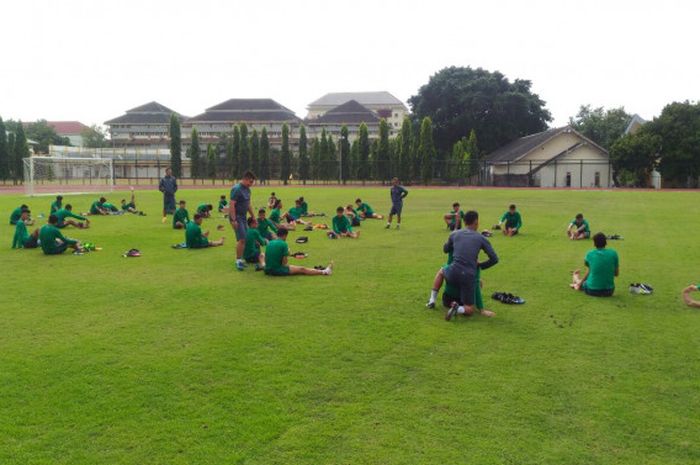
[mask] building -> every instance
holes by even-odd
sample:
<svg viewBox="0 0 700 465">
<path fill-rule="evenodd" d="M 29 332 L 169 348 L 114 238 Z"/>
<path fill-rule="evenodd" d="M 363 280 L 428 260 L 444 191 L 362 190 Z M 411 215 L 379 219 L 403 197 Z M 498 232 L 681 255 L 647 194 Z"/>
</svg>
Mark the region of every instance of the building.
<svg viewBox="0 0 700 465">
<path fill-rule="evenodd" d="M 202 145 L 218 142 L 222 134 L 231 134 L 235 126 L 246 124 L 249 136 L 255 128 L 260 134 L 263 128 L 266 128 L 271 147 L 281 147 L 282 129 L 284 123 L 288 125 L 290 132 L 290 144 L 298 139 L 298 131 L 301 121 L 294 112 L 272 99 L 267 98 L 249 99 L 243 99 L 233 98 L 206 109 L 204 113 L 185 120 L 182 125 L 182 133 L 183 143 L 189 144 L 192 128 L 197 129 Z"/>
<path fill-rule="evenodd" d="M 380 119 L 375 113 L 354 100 L 350 100 L 336 107 L 329 110 L 316 118 L 305 121 L 308 138 L 320 137 L 324 128 L 334 139 L 340 138 L 340 131 L 343 126 L 348 127 L 349 140 L 353 140 L 359 136 L 359 126 L 364 122 L 367 126 L 370 140 L 379 138 L 379 127 Z"/>
<path fill-rule="evenodd" d="M 645 120 L 637 114 L 634 114 L 631 118 L 624 132 L 624 135 L 631 134 L 636 134 L 647 121 Z"/>
<path fill-rule="evenodd" d="M 485 159 L 487 169 L 492 185 L 499 186 L 566 187 L 579 188 L 599 187 L 608 189 L 612 184 L 612 172 L 608 152 L 604 149 L 569 126 L 565 126 L 520 138 L 489 154 Z"/>
<path fill-rule="evenodd" d="M 377 92 L 355 92 L 329 93 L 309 104 L 307 108 L 308 112 L 306 119 L 308 121 L 318 118 L 327 112 L 351 100 L 355 101 L 374 112 L 377 117 L 386 119 L 390 127 L 390 135 L 395 135 L 401 127 L 404 117 L 408 114 L 408 110 L 404 103 L 390 93 L 385 91 L 379 91 Z"/>
<path fill-rule="evenodd" d="M 57 135 L 69 139 L 70 145 L 82 148 L 83 144 L 82 132 L 87 129 L 89 129 L 89 127 L 78 121 L 47 121 L 47 125 L 53 128 Z"/>
<path fill-rule="evenodd" d="M 170 139 L 169 135 L 170 119 L 172 114 L 176 114 L 181 120 L 188 118 L 154 101 L 126 111 L 125 114 L 104 123 L 108 127 L 113 147 L 169 148 Z"/>
</svg>

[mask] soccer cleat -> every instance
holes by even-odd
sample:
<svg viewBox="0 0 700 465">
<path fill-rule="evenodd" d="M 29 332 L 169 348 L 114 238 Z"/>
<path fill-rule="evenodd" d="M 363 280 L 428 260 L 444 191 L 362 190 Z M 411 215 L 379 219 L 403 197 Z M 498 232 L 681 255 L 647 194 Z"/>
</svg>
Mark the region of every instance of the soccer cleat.
<svg viewBox="0 0 700 465">
<path fill-rule="evenodd" d="M 427 309 L 434 309 L 435 307 L 435 301 L 428 301 L 425 306 L 426 306 Z"/>
<path fill-rule="evenodd" d="M 445 318 L 446 321 L 450 321 L 457 313 L 458 308 L 458 304 L 457 302 L 453 302 L 448 310 L 446 311 Z"/>
<path fill-rule="evenodd" d="M 262 271 L 263 269 L 263 268 L 260 264 L 256 264 L 255 267 L 255 271 Z"/>
<path fill-rule="evenodd" d="M 244 271 L 245 265 L 242 261 L 236 261 L 236 266 L 237 270 L 242 271 Z"/>
</svg>

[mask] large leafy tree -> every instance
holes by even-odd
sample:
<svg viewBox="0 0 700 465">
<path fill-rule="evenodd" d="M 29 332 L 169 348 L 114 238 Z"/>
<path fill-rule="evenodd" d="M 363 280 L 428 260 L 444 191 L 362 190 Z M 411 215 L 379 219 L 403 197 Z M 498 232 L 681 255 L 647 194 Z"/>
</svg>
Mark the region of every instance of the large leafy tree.
<svg viewBox="0 0 700 465">
<path fill-rule="evenodd" d="M 364 181 L 370 178 L 370 143 L 369 139 L 368 128 L 364 122 L 359 127 L 358 146 L 357 175 L 357 179 Z"/>
<path fill-rule="evenodd" d="M 545 130 L 552 117 L 541 98 L 532 92 L 530 81 L 517 79 L 511 83 L 501 72 L 491 72 L 480 68 L 474 69 L 470 67 L 448 67 L 439 71 L 429 79 L 429 82 L 421 87 L 416 95 L 409 99 L 409 103 L 416 118 L 420 120 L 429 116 L 433 122 L 435 133 L 436 149 L 447 153 L 456 141 L 467 135 L 473 128 L 479 135 L 483 151 L 489 152 L 517 138 Z"/>
<path fill-rule="evenodd" d="M 37 142 L 36 149 L 39 153 L 48 153 L 49 149 L 49 145 L 70 145 L 70 140 L 66 137 L 60 137 L 52 126 L 48 125 L 47 121 L 42 119 L 32 123 L 27 124 L 24 129 L 26 137 L 27 138 Z"/>
<path fill-rule="evenodd" d="M 257 129 L 253 129 L 250 141 L 250 164 L 252 171 L 259 176 L 260 168 L 260 143 L 258 134 Z"/>
<path fill-rule="evenodd" d="M 291 171 L 291 153 L 289 143 L 289 127 L 285 122 L 282 127 L 282 139 L 280 167 L 281 179 L 285 185 L 287 185 L 290 177 Z"/>
<path fill-rule="evenodd" d="M 181 167 L 182 163 L 181 128 L 179 119 L 177 115 L 173 113 L 170 118 L 170 125 L 169 132 L 170 140 L 171 168 L 175 177 L 181 177 L 182 173 Z"/>
<path fill-rule="evenodd" d="M 424 117 L 421 123 L 420 140 L 419 149 L 418 149 L 421 162 L 421 178 L 424 184 L 428 184 L 431 182 L 433 173 L 433 163 L 435 156 L 435 149 L 433 139 L 433 128 L 431 120 L 429 117 Z"/>
<path fill-rule="evenodd" d="M 270 144 L 268 135 L 267 131 L 264 126 L 261 133 L 260 144 L 260 163 L 259 172 L 255 174 L 257 174 L 262 184 L 266 182 L 270 179 L 271 167 L 271 163 Z"/>
<path fill-rule="evenodd" d="M 350 153 L 349 132 L 347 126 L 343 125 L 341 128 L 339 143 L 339 154 L 340 158 L 339 162 L 340 168 L 340 178 L 342 183 L 345 184 L 347 179 L 352 179 L 350 168 L 351 161 L 350 158 Z"/>
<path fill-rule="evenodd" d="M 17 126 L 13 148 L 14 155 L 13 158 L 13 167 L 12 165 L 13 176 L 16 181 L 21 181 L 24 177 L 24 163 L 23 159 L 30 156 L 27 140 L 21 120 Z"/>
<path fill-rule="evenodd" d="M 84 147 L 93 148 L 103 148 L 108 146 L 107 134 L 103 128 L 95 124 L 94 124 L 89 127 L 83 129 L 81 132 L 82 143 Z"/>
<path fill-rule="evenodd" d="M 666 106 L 658 117 L 643 127 L 661 138 L 661 157 L 659 168 L 664 180 L 675 186 L 684 187 L 697 187 L 700 170 L 700 102 L 693 103 L 687 101 L 672 103 Z"/>
<path fill-rule="evenodd" d="M 202 176 L 201 167 L 201 151 L 197 129 L 193 127 L 191 134 L 191 141 L 190 146 L 188 151 L 188 155 L 190 159 L 191 165 L 191 178 L 197 178 Z"/>
<path fill-rule="evenodd" d="M 8 145 L 6 129 L 5 124 L 0 116 L 0 179 L 7 180 L 10 176 L 10 153 Z"/>
<path fill-rule="evenodd" d="M 377 179 L 383 182 L 389 178 L 390 162 L 389 130 L 388 124 L 383 117 L 380 121 L 379 130 L 379 142 L 378 140 L 376 167 Z"/>
<path fill-rule="evenodd" d="M 607 150 L 609 150 L 612 146 L 624 133 L 632 117 L 625 111 L 623 107 L 608 109 L 607 110 L 602 107 L 593 108 L 589 105 L 582 105 L 575 117 L 570 118 L 569 123 L 572 127 Z"/>
<path fill-rule="evenodd" d="M 299 177 L 301 181 L 305 184 L 309 178 L 310 172 L 310 162 L 308 152 L 308 143 L 305 126 L 304 128 L 303 124 L 300 128 L 299 145 L 299 150 L 298 154 L 299 162 Z"/>
<path fill-rule="evenodd" d="M 240 166 L 240 173 L 241 175 L 247 170 L 251 169 L 250 160 L 250 147 L 248 137 L 248 129 L 246 124 L 242 123 L 239 128 L 240 132 L 239 160 Z"/>
<path fill-rule="evenodd" d="M 648 187 L 650 183 L 650 174 L 656 165 L 661 142 L 660 137 L 643 128 L 639 133 L 632 135 L 626 135 L 614 142 L 610 150 L 610 155 L 614 171 L 616 175 L 616 184 L 625 184 L 630 183 L 636 187 Z"/>
</svg>

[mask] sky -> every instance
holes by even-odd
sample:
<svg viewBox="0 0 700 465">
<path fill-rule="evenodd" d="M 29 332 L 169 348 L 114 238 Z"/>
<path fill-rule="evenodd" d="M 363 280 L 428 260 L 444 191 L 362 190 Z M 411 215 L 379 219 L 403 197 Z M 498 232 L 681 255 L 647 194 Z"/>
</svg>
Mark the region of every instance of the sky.
<svg viewBox="0 0 700 465">
<path fill-rule="evenodd" d="M 697 21 L 700 16 L 700 2 L 670 0 L 502 1 L 441 0 L 423 1 L 401 0 L 305 1 L 161 0 L 26 0 L 3 3 L 0 13 L 2 53 L 0 61 L 0 115 L 5 119 L 78 120 L 88 125 L 100 124 L 134 107 L 155 100 L 184 115 L 193 116 L 229 98 L 272 98 L 304 117 L 309 103 L 328 92 L 387 90 L 405 103 L 435 73 L 446 66 L 468 66 L 501 72 L 511 79 L 528 79 L 554 117 L 553 126 L 564 125 L 583 103 L 610 108 L 622 106 L 629 112 L 651 120 L 671 101 L 700 100 L 700 62 L 698 55 Z"/>
</svg>

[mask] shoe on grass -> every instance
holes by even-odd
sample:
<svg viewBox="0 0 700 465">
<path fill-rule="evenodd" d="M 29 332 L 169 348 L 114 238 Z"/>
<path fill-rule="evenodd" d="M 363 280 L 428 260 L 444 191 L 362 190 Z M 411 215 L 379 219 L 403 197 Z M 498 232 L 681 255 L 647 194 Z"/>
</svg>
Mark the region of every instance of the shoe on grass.
<svg viewBox="0 0 700 465">
<path fill-rule="evenodd" d="M 457 314 L 458 306 L 457 302 L 453 302 L 448 310 L 446 311 L 445 318 L 446 321 L 449 321 Z"/>
<path fill-rule="evenodd" d="M 435 307 L 435 302 L 433 301 L 428 301 L 425 306 L 426 306 L 427 309 L 434 309 Z"/>
</svg>

